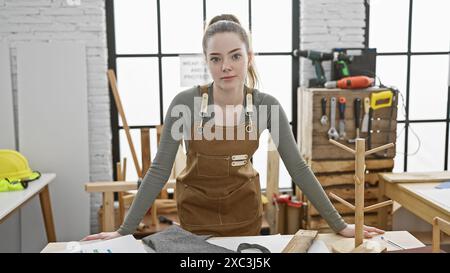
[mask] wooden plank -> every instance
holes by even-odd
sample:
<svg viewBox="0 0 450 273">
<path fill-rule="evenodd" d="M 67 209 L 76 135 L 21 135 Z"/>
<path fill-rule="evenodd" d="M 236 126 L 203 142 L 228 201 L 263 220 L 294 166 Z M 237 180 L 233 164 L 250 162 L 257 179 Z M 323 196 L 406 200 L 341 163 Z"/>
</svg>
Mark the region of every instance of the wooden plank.
<svg viewBox="0 0 450 273">
<path fill-rule="evenodd" d="M 318 232 L 314 230 L 298 230 L 294 235 L 287 245 L 282 251 L 282 253 L 307 253 L 307 252 L 309 248 L 312 244 Z"/>
<path fill-rule="evenodd" d="M 268 140 L 267 163 L 267 178 L 266 195 L 268 199 L 266 218 L 271 230 L 274 234 L 278 233 L 277 226 L 278 226 L 277 221 L 278 218 L 276 209 L 272 201 L 273 195 L 278 195 L 279 191 L 279 155 L 277 150 L 274 144 L 271 136 L 269 134 Z"/>
<path fill-rule="evenodd" d="M 149 128 L 142 128 L 140 129 L 141 133 L 141 150 L 142 170 L 142 177 L 144 177 L 150 167 L 151 163 L 151 154 L 150 137 Z"/>
<path fill-rule="evenodd" d="M 407 182 L 409 183 L 414 182 L 434 182 L 445 181 L 450 179 L 450 171 L 444 171 L 440 172 L 417 172 L 395 173 L 381 173 L 379 174 L 385 181 L 394 183 Z"/>
<path fill-rule="evenodd" d="M 137 182 L 122 182 L 118 181 L 116 182 L 90 182 L 85 184 L 85 191 L 88 192 L 119 192 L 123 191 L 136 190 L 137 188 Z"/>
<path fill-rule="evenodd" d="M 350 185 L 354 184 L 354 174 L 334 174 L 332 175 L 316 175 L 317 178 L 323 187 L 333 186 L 340 185 Z M 365 175 L 365 182 L 370 185 L 374 186 L 378 185 L 379 178 L 378 177 L 377 173 L 370 173 Z"/>
<path fill-rule="evenodd" d="M 371 136 L 372 148 L 380 146 L 388 143 L 395 142 L 396 135 L 396 131 L 392 131 L 390 132 L 384 132 L 378 133 L 374 132 Z M 313 147 L 317 145 L 330 145 L 329 140 L 327 132 L 322 133 L 318 134 L 316 131 L 313 136 L 313 140 L 312 143 Z M 347 146 L 354 149 L 354 143 L 349 143 L 348 140 L 356 137 L 355 131 L 350 131 L 346 130 L 347 138 L 344 140 L 339 140 L 338 142 Z M 367 138 L 367 134 L 360 134 L 360 137 Z"/>
<path fill-rule="evenodd" d="M 102 231 L 105 232 L 114 231 L 115 229 L 115 225 L 114 218 L 115 220 L 114 210 L 114 197 L 112 192 L 104 192 L 103 195 L 103 216 Z"/>
<path fill-rule="evenodd" d="M 354 160 L 333 160 L 321 161 L 311 160 L 311 167 L 312 171 L 316 174 L 328 173 L 339 172 L 353 172 L 355 169 L 355 164 Z M 366 170 L 381 170 L 392 169 L 394 166 L 394 159 L 373 159 L 371 160 L 366 160 Z"/>
</svg>

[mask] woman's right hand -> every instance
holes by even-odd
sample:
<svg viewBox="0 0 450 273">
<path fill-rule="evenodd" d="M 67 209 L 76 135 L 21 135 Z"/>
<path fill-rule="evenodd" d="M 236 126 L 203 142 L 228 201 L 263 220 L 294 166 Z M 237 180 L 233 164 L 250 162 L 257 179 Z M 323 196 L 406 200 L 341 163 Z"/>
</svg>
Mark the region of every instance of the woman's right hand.
<svg viewBox="0 0 450 273">
<path fill-rule="evenodd" d="M 80 241 L 100 240 L 106 240 L 113 239 L 119 237 L 123 236 L 122 235 L 116 231 L 112 232 L 103 232 L 96 234 L 94 234 L 87 236 Z"/>
</svg>

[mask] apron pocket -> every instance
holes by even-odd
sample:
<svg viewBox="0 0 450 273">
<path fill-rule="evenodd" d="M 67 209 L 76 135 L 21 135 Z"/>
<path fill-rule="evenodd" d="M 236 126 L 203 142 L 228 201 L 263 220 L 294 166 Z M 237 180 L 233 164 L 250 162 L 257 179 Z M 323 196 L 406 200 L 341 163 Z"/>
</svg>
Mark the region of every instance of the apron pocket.
<svg viewBox="0 0 450 273">
<path fill-rule="evenodd" d="M 235 224 L 247 222 L 252 221 L 258 216 L 262 215 L 262 209 L 261 194 L 259 182 L 259 175 L 258 175 L 249 179 L 249 181 L 242 186 L 231 193 L 225 198 L 221 199 L 220 208 L 220 213 L 221 219 L 223 224 Z"/>
<path fill-rule="evenodd" d="M 216 225 L 220 224 L 219 209 L 219 200 L 212 199 L 208 198 L 201 193 L 194 189 L 190 186 L 185 186 L 178 187 L 182 190 L 177 189 L 178 194 L 177 199 L 177 203 L 178 215 L 180 219 L 182 224 L 186 225 L 195 226 L 203 226 Z"/>
<path fill-rule="evenodd" d="M 230 157 L 228 156 L 215 156 L 205 155 L 197 153 L 198 162 L 197 163 L 197 172 L 198 176 L 205 177 L 215 177 L 213 178 L 222 177 L 228 177 L 229 173 Z"/>
</svg>

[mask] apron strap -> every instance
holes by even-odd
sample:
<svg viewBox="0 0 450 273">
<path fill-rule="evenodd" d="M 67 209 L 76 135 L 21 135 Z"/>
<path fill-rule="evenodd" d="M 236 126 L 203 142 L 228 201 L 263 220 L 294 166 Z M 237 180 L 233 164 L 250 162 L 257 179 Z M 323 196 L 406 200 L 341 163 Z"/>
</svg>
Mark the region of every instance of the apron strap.
<svg viewBox="0 0 450 273">
<path fill-rule="evenodd" d="M 245 109 L 246 123 L 245 130 L 249 133 L 253 131 L 253 123 L 252 119 L 253 111 L 253 89 L 248 87 L 244 84 L 245 94 L 245 104 L 246 102 Z M 201 131 L 203 128 L 203 118 L 207 115 L 208 97 L 209 99 L 208 92 L 209 87 L 210 83 L 205 85 L 199 85 L 198 88 L 199 88 L 202 99 L 201 103 L 200 112 L 201 119 L 200 124 L 198 128 Z"/>
</svg>

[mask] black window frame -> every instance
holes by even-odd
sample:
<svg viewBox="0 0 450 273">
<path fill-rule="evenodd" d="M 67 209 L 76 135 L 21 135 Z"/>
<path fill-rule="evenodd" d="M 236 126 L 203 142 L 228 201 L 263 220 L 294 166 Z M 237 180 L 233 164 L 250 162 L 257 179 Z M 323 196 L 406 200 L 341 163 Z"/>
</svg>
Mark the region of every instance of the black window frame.
<svg viewBox="0 0 450 273">
<path fill-rule="evenodd" d="M 408 171 L 408 139 L 409 125 L 416 123 L 441 123 L 445 122 L 446 126 L 445 141 L 445 156 L 443 169 L 446 171 L 448 167 L 449 132 L 450 114 L 450 85 L 448 86 L 447 95 L 447 111 L 445 119 L 409 119 L 410 106 L 409 103 L 410 88 L 411 56 L 428 55 L 448 55 L 450 59 L 450 51 L 411 52 L 411 46 L 413 11 L 413 0 L 409 0 L 408 30 L 408 38 L 407 51 L 405 52 L 383 52 L 381 53 L 377 52 L 377 56 L 407 56 L 407 72 L 405 96 L 405 108 L 406 115 L 404 120 L 397 120 L 397 123 L 405 124 L 404 144 L 403 167 L 404 172 Z M 365 36 L 365 46 L 367 49 L 369 45 L 370 15 L 370 0 L 365 0 L 366 23 Z"/>
</svg>

